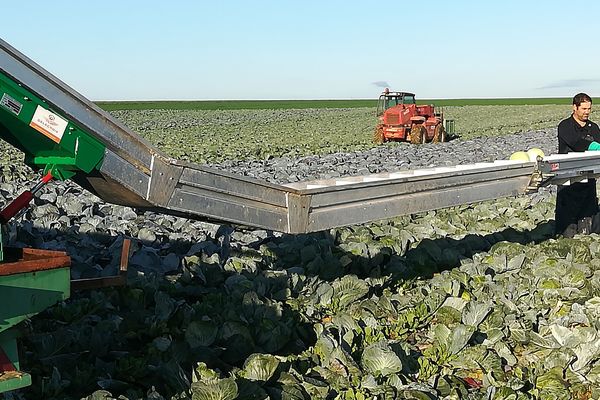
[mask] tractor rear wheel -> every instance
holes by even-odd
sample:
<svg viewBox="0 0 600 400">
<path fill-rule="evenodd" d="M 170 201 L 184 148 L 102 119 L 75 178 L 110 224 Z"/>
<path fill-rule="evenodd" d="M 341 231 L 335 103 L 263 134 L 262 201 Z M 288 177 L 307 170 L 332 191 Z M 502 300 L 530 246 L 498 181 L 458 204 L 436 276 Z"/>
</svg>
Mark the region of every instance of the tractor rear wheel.
<svg viewBox="0 0 600 400">
<path fill-rule="evenodd" d="M 445 142 L 446 140 L 446 132 L 443 125 L 441 123 L 437 125 L 436 126 L 434 130 L 434 136 L 432 140 L 432 142 Z"/>
<path fill-rule="evenodd" d="M 427 139 L 427 134 L 426 129 L 423 125 L 419 124 L 416 124 L 411 127 L 410 136 L 410 142 L 413 144 L 425 144 Z"/>
<path fill-rule="evenodd" d="M 381 144 L 385 142 L 386 141 L 383 129 L 383 127 L 379 126 L 377 126 L 373 134 L 372 141 L 373 143 L 377 144 Z"/>
</svg>

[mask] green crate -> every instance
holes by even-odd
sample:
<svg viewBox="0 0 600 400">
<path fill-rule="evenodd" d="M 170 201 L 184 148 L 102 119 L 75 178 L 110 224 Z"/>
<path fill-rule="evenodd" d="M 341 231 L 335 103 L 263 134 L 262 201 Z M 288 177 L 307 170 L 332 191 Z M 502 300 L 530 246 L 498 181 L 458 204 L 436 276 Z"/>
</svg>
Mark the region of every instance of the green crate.
<svg viewBox="0 0 600 400">
<path fill-rule="evenodd" d="M 0 297 L 5 305 L 0 308 L 0 356 L 6 369 L 0 372 L 0 393 L 17 389 L 31 384 L 31 378 L 28 374 L 21 371 L 17 343 L 18 330 L 16 325 L 51 306 L 68 298 L 70 294 L 70 260 L 66 253 L 42 250 L 3 248 L 3 261 L 0 265 Z"/>
<path fill-rule="evenodd" d="M 444 127 L 446 132 L 450 134 L 454 134 L 455 132 L 455 121 L 451 119 L 445 119 L 444 122 Z"/>
</svg>

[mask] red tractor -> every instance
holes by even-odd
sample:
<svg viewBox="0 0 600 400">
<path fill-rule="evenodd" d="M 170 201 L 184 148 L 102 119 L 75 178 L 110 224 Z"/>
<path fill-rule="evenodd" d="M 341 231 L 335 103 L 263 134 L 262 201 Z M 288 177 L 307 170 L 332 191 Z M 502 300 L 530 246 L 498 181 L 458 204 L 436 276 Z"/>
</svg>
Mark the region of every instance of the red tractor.
<svg viewBox="0 0 600 400">
<path fill-rule="evenodd" d="M 442 110 L 435 111 L 434 105 L 417 105 L 414 93 L 402 92 L 391 92 L 386 88 L 379 98 L 377 110 L 378 123 L 372 140 L 376 143 L 381 143 L 392 140 L 409 141 L 414 144 L 422 144 L 429 141 L 436 142 L 444 142 L 447 138 L 447 133 L 453 133 L 454 121 L 444 119 Z"/>
</svg>

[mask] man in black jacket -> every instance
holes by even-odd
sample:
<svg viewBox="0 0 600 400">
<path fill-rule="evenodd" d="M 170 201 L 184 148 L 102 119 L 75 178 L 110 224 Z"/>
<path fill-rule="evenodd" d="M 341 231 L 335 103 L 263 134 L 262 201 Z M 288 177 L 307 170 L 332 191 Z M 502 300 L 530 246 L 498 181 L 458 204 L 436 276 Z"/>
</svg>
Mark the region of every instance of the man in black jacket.
<svg viewBox="0 0 600 400">
<path fill-rule="evenodd" d="M 555 219 L 555 232 L 566 237 L 572 237 L 576 234 L 600 233 L 600 218 L 595 179 L 590 179 L 584 183 L 574 183 L 568 186 L 559 186 L 556 200 Z M 561 154 L 591 150 L 600 150 L 600 129 L 597 124 L 589 120 L 592 104 L 592 98 L 584 93 L 579 93 L 573 97 L 573 113 L 570 117 L 560 122 L 558 126 L 558 149 Z"/>
</svg>

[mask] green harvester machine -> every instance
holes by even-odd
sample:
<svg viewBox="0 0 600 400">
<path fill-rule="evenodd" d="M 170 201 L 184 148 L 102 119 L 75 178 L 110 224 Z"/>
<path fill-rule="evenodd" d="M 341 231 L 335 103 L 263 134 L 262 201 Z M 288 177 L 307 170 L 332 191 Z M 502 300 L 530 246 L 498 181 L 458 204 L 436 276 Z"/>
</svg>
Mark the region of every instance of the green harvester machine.
<svg viewBox="0 0 600 400">
<path fill-rule="evenodd" d="M 168 214 L 181 215 L 209 221 L 222 221 L 286 233 L 306 233 L 447 207 L 527 193 L 547 184 L 566 184 L 600 176 L 600 151 L 551 156 L 528 161 L 499 160 L 492 162 L 381 173 L 279 185 L 177 160 L 166 155 L 0 38 L 0 137 L 24 153 L 24 161 L 42 176 L 40 182 L 19 196 L 0 212 L 0 225 L 6 224 L 28 206 L 37 191 L 53 180 L 71 180 L 107 202 Z M 21 371 L 16 342 L 18 323 L 70 296 L 70 259 L 66 253 L 51 251 L 0 247 L 0 298 L 4 304 L 0 308 L 0 393 L 31 384 L 31 376 Z"/>
<path fill-rule="evenodd" d="M 89 173 L 101 162 L 104 154 L 104 146 L 64 119 L 47 110 L 48 106 L 43 100 L 5 75 L 0 73 L 0 137 L 24 152 L 26 163 L 36 169 L 44 171 L 44 178 L 32 189 L 24 192 L 0 213 L 0 224 L 4 225 L 28 205 L 37 191 L 52 179 L 70 179 L 78 172 Z M 70 257 L 64 252 L 30 249 L 7 248 L 3 244 L 2 229 L 0 229 L 0 297 L 4 305 L 0 308 L 0 393 L 20 388 L 31 384 L 31 376 L 21 370 L 17 345 L 18 324 L 23 321 L 70 296 Z M 4 57 L 0 63 L 6 63 Z"/>
</svg>

